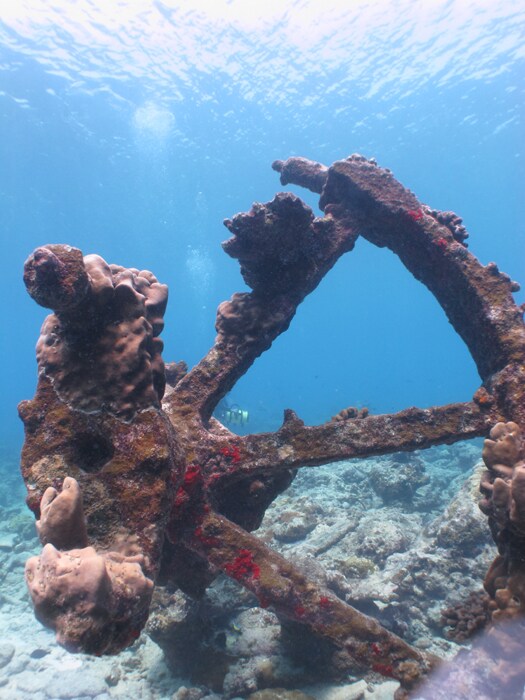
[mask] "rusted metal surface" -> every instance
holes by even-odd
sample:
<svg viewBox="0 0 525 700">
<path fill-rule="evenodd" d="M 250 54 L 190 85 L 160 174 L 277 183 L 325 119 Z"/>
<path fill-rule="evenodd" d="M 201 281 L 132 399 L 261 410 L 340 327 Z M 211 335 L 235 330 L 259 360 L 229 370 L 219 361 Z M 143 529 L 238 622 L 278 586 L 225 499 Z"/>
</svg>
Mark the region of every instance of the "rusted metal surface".
<svg viewBox="0 0 525 700">
<path fill-rule="evenodd" d="M 33 298 L 56 312 L 44 325 L 43 338 L 58 337 L 59 353 L 43 351 L 36 397 L 19 408 L 27 432 L 21 466 L 28 490 L 28 503 L 38 517 L 41 496 L 49 485 L 59 491 L 65 476 L 76 478 L 83 496 L 89 545 L 104 553 L 143 557 L 144 574 L 175 585 L 198 597 L 219 569 L 236 579 L 283 616 L 296 620 L 353 654 L 359 662 L 400 680 L 405 691 L 415 686 L 435 662 L 314 584 L 248 532 L 257 529 L 269 504 L 291 484 L 297 469 L 341 460 L 423 448 L 488 434 L 495 422 L 511 420 L 525 430 L 524 311 L 513 302 L 512 293 L 518 287 L 492 263 L 484 268 L 466 248 L 466 231 L 456 214 L 429 209 L 384 169 L 358 155 L 328 166 L 297 158 L 273 163 L 283 183 L 293 182 L 320 194 L 325 217 L 317 218 L 295 195 L 283 194 L 225 222 L 233 236 L 222 247 L 238 261 L 250 292 L 236 294 L 218 307 L 215 345 L 189 373 L 182 363 L 167 365 L 165 395 L 160 334 L 167 290 L 148 272 L 109 266 L 66 246 L 44 246 L 26 265 L 25 281 Z M 287 409 L 282 427 L 273 433 L 238 437 L 212 417 L 215 407 L 253 363 L 290 324 L 301 301 L 314 290 L 340 256 L 352 250 L 358 234 L 396 254 L 411 273 L 432 292 L 476 361 L 482 384 L 471 400 L 446 406 L 408 409 L 392 415 L 372 415 L 343 408 L 336 418 L 322 425 L 309 427 L 292 411 Z M 97 323 L 98 293 L 110 295 L 116 317 Z M 128 394 L 120 404 L 108 385 L 112 370 Z M 83 371 L 95 357 L 105 369 L 103 373 Z M 97 332 L 78 333 L 88 318 Z M 134 636 L 121 631 L 113 646 Z M 124 343 L 125 372 L 117 359 Z M 75 375 L 74 392 L 67 381 Z M 135 346 L 126 338 L 141 337 Z"/>
</svg>

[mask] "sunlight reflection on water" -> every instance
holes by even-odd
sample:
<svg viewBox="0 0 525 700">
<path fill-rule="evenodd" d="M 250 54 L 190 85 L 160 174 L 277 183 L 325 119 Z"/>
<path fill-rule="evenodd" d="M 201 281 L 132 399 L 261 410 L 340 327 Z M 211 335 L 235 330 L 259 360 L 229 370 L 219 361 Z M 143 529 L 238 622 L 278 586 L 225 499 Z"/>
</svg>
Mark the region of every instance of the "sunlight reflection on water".
<svg viewBox="0 0 525 700">
<path fill-rule="evenodd" d="M 204 76 L 213 76 L 228 84 L 234 81 L 247 100 L 262 98 L 276 102 L 292 100 L 299 86 L 311 79 L 317 87 L 330 84 L 332 91 L 358 90 L 364 98 L 382 92 L 411 91 L 432 80 L 447 82 L 469 79 L 487 80 L 524 55 L 522 32 L 518 28 L 525 25 L 525 6 L 517 1 L 497 2 L 493 0 L 427 0 L 423 3 L 404 0 L 394 3 L 387 0 L 298 0 L 289 4 L 271 0 L 258 7 L 243 0 L 170 0 L 100 3 L 83 0 L 73 3 L 68 0 L 27 0 L 19 3 L 5 3 L 1 10 L 0 39 L 4 45 L 32 56 L 52 72 L 77 76 L 75 90 L 89 90 L 93 81 L 110 82 L 116 95 L 129 78 L 138 79 L 171 98 Z M 213 94 L 195 94 L 196 101 L 213 99 Z M 87 82 L 77 81 L 79 72 Z"/>
</svg>

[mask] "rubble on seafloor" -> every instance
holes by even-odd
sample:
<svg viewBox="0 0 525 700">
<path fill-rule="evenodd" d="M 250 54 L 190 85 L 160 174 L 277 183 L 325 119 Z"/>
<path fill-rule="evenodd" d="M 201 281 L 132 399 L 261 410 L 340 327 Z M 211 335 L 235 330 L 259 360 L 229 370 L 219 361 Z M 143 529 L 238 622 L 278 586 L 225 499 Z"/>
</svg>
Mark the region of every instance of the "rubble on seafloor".
<svg viewBox="0 0 525 700">
<path fill-rule="evenodd" d="M 0 625 L 5 632 L 0 648 L 0 697 L 44 700 L 81 697 L 99 700 L 135 697 L 150 700 L 214 700 L 240 697 L 255 700 L 344 700 L 364 698 L 390 700 L 398 684 L 371 673 L 362 677 L 340 653 L 312 636 L 282 624 L 271 611 L 258 608 L 252 595 L 232 580 L 222 576 L 211 585 L 200 604 L 179 592 L 158 588 L 146 633 L 129 649 L 113 657 L 99 658 L 82 654 L 71 656 L 57 644 L 49 631 L 35 625 L 22 577 L 24 561 L 38 549 L 33 518 L 11 494 L 24 492 L 14 471 L 10 482 L 4 479 L 0 488 L 2 523 L 0 532 L 1 588 Z M 469 593 L 479 589 L 479 581 L 495 553 L 485 519 L 478 508 L 479 441 L 414 453 L 343 462 L 300 473 L 292 487 L 269 508 L 257 535 L 283 553 L 338 595 L 417 645 L 444 656 L 457 651 L 457 645 L 447 639 L 441 618 L 442 610 L 468 598 Z M 404 471 L 399 471 L 398 500 L 385 502 L 367 475 L 381 470 L 395 480 L 391 465 L 413 465 L 425 478 L 417 489 L 407 488 L 403 496 Z"/>
</svg>

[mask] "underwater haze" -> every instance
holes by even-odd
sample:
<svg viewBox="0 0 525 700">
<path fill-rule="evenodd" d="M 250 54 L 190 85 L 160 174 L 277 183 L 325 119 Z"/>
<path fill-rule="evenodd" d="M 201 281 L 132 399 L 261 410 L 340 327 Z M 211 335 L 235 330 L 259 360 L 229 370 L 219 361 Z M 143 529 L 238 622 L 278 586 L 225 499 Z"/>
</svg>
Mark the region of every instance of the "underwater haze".
<svg viewBox="0 0 525 700">
<path fill-rule="evenodd" d="M 470 249 L 484 263 L 493 260 L 514 279 L 525 282 L 523 98 L 525 2 L 456 0 L 251 2 L 212 0 L 111 2 L 23 0 L 0 5 L 1 228 L 4 283 L 8 300 L 2 338 L 1 431 L 4 444 L 17 449 L 23 439 L 16 403 L 32 396 L 36 382 L 34 347 L 45 312 L 26 295 L 22 280 L 23 261 L 38 244 L 67 243 L 121 265 L 150 269 L 171 288 L 164 335 L 166 360 L 198 361 L 212 344 L 217 303 L 245 288 L 237 266 L 219 246 L 229 236 L 221 221 L 282 190 L 270 163 L 296 154 L 328 164 L 355 152 L 374 158 L 433 208 L 457 211 L 470 233 Z M 249 412 L 250 431 L 273 429 L 281 423 L 283 408 L 292 407 L 308 424 L 321 423 L 348 405 L 367 406 L 375 413 L 469 399 L 479 383 L 473 362 L 431 295 L 409 275 L 394 256 L 359 239 L 355 251 L 344 257 L 301 307 L 290 328 L 239 384 L 228 400 Z M 316 197 L 306 198 L 316 212 Z"/>
<path fill-rule="evenodd" d="M 69 656 L 55 644 L 53 634 L 35 622 L 23 581 L 23 562 L 38 547 L 17 462 L 24 435 L 16 404 L 34 395 L 37 381 L 35 346 L 46 311 L 27 295 L 22 278 L 24 261 L 37 246 L 61 242 L 101 256 L 109 263 L 149 270 L 170 289 L 164 329 L 164 360 L 196 364 L 214 343 L 217 305 L 246 288 L 237 265 L 220 247 L 230 235 L 222 222 L 283 190 L 271 162 L 297 155 L 328 165 L 355 152 L 374 159 L 432 209 L 457 212 L 469 232 L 468 248 L 484 265 L 492 261 L 513 280 L 525 285 L 525 145 L 524 140 L 525 0 L 0 0 L 0 229 L 6 306 L 0 344 L 0 627 L 9 631 L 8 645 L 0 638 L 0 696 L 8 700 L 136 697 L 151 700 L 248 697 L 248 688 L 231 669 L 216 687 L 210 677 L 193 679 L 213 695 L 184 695 L 167 670 L 160 650 L 146 635 L 117 661 Z M 365 407 L 375 414 L 470 400 L 480 383 L 475 364 L 438 303 L 389 250 L 376 248 L 361 238 L 299 307 L 290 327 L 235 386 L 221 410 L 229 428 L 241 433 L 277 430 L 288 407 L 309 425 L 322 424 L 347 406 Z M 346 545 L 337 541 L 321 563 L 360 584 L 366 613 L 389 561 L 417 543 L 420 571 L 431 567 L 421 553 L 426 546 L 448 547 L 444 533 L 455 532 L 454 497 L 478 492 L 479 474 L 470 476 L 480 456 L 480 441 L 417 455 L 409 466 L 396 460 L 345 464 L 338 471 L 301 472 L 279 507 L 298 513 L 305 540 L 326 522 L 347 527 L 348 509 L 362 507 L 363 528 L 377 526 L 378 538 L 365 547 L 357 519 Z M 473 539 L 439 556 L 455 558 L 469 575 L 455 589 L 458 599 L 479 585 L 494 553 L 485 521 L 474 504 L 460 525 Z M 246 631 L 271 621 L 234 608 L 212 642 L 234 655 L 251 646 Z M 420 584 L 419 617 L 396 629 L 416 641 L 431 639 L 440 608 L 451 603 L 449 591 L 437 595 L 430 613 L 428 591 Z M 384 473 L 397 475 L 411 468 L 419 480 L 408 496 L 408 513 L 378 486 Z M 291 534 L 281 511 L 268 509 L 271 525 L 263 525 L 262 535 L 286 552 Z M 284 188 L 300 196 L 320 216 L 317 196 L 293 186 Z M 449 575 L 445 566 L 432 579 L 436 590 Z M 450 651 L 443 638 L 421 647 Z M 346 696 L 312 694 L 318 700 L 346 700 Z M 61 672 L 60 693 L 48 684 Z M 228 588 L 220 602 L 242 595 Z M 525 301 L 523 289 L 514 295 L 518 304 Z M 304 557 L 314 558 L 305 544 Z"/>
</svg>

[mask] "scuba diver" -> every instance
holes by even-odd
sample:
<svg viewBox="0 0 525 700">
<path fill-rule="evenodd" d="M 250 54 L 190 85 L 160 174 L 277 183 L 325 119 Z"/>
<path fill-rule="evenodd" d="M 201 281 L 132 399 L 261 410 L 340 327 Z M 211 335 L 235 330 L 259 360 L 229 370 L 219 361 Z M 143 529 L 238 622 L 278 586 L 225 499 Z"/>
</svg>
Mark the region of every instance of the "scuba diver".
<svg viewBox="0 0 525 700">
<path fill-rule="evenodd" d="M 249 421 L 249 413 L 247 410 L 243 409 L 236 403 L 231 404 L 224 398 L 219 403 L 215 412 L 215 416 L 223 423 L 230 425 L 244 426 Z"/>
</svg>

